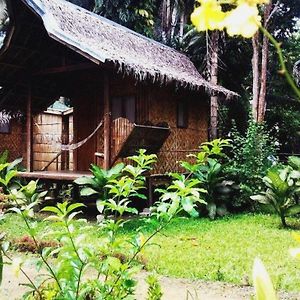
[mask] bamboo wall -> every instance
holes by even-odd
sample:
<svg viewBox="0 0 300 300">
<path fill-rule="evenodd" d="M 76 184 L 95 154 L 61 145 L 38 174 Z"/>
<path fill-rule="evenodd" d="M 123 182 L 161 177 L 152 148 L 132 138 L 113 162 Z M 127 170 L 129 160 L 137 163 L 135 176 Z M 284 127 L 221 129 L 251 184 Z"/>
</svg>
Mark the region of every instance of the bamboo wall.
<svg viewBox="0 0 300 300">
<path fill-rule="evenodd" d="M 4 134 L 6 133 L 0 133 L 0 151 L 1 153 L 6 150 L 9 150 L 9 160 L 11 161 L 15 159 L 20 157 L 25 156 L 26 150 L 26 135 L 24 134 L 25 130 L 25 126 L 24 122 L 16 120 L 12 120 L 10 125 L 11 129 L 10 133 Z M 23 161 L 23 165 L 26 165 L 26 161 Z"/>
<path fill-rule="evenodd" d="M 161 89 L 159 90 L 152 90 L 151 95 L 151 102 L 150 121 L 155 124 L 159 124 L 161 122 L 167 122 L 171 129 L 171 133 L 161 149 L 158 156 L 158 161 L 155 168 L 154 173 L 159 173 L 161 174 L 172 171 L 182 171 L 178 162 L 184 160 L 189 160 L 186 155 L 196 152 L 202 142 L 207 141 L 208 137 L 208 107 L 205 98 L 199 99 L 190 94 L 171 93 L 166 90 Z M 177 101 L 187 101 L 188 105 L 188 128 L 177 128 Z"/>
<path fill-rule="evenodd" d="M 110 96 L 135 96 L 136 100 L 136 124 L 147 124 L 158 125 L 161 123 L 167 123 L 171 129 L 171 133 L 158 154 L 158 161 L 153 172 L 157 174 L 162 174 L 173 171 L 182 171 L 178 162 L 182 160 L 189 160 L 186 156 L 191 153 L 195 153 L 202 142 L 207 141 L 208 137 L 208 122 L 209 110 L 205 95 L 202 96 L 197 93 L 174 91 L 174 89 L 152 85 L 148 85 L 136 84 L 128 79 L 121 78 L 117 79 L 115 77 L 110 86 L 111 93 Z M 112 121 L 112 136 L 111 141 L 112 157 L 114 158 L 118 152 L 122 143 L 126 138 L 130 132 L 131 127 L 126 122 L 126 128 L 120 128 L 125 121 L 121 119 Z M 177 105 L 178 101 L 186 101 L 188 104 L 188 128 L 177 128 Z"/>
<path fill-rule="evenodd" d="M 33 170 L 42 170 L 61 150 L 62 138 L 62 114 L 46 113 L 42 113 L 33 117 Z M 52 171 L 57 170 L 61 170 L 62 164 L 62 155 L 57 160 L 52 163 L 46 170 Z M 68 139 L 71 141 L 73 140 L 73 118 L 72 114 L 69 118 L 69 128 L 70 130 Z M 73 153 L 70 153 L 69 158 L 69 169 L 73 171 Z"/>
</svg>

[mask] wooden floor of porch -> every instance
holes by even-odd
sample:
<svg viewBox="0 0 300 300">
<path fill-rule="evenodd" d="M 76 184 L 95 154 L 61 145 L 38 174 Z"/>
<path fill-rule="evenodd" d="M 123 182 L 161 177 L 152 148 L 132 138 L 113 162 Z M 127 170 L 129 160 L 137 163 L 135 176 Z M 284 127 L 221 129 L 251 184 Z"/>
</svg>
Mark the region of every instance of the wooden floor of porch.
<svg viewBox="0 0 300 300">
<path fill-rule="evenodd" d="M 66 170 L 62 171 L 35 171 L 29 172 L 27 171 L 23 172 L 19 172 L 18 176 L 23 178 L 34 179 L 39 179 L 57 181 L 73 181 L 82 176 L 92 177 L 92 174 L 89 172 L 75 171 L 71 171 Z"/>
</svg>

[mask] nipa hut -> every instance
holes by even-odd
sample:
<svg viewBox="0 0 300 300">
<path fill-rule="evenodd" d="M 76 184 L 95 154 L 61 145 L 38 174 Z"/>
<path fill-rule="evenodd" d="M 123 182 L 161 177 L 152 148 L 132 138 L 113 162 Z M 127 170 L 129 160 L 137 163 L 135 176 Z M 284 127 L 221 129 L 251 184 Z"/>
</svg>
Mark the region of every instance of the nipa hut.
<svg viewBox="0 0 300 300">
<path fill-rule="evenodd" d="M 28 172 L 22 175 L 34 178 L 46 178 L 71 180 L 88 171 L 92 162 L 108 169 L 115 163 L 134 153 L 140 148 L 145 148 L 150 152 L 158 154 L 158 162 L 153 172 L 161 174 L 178 170 L 177 161 L 185 158 L 186 154 L 198 148 L 199 144 L 208 139 L 208 94 L 217 93 L 227 97 L 235 96 L 234 93 L 222 87 L 213 85 L 203 79 L 187 56 L 168 47 L 68 2 L 59 0 L 11 0 L 7 2 L 9 17 L 5 24 L 5 36 L 0 54 L 0 109 L 25 111 L 26 119 L 26 146 L 25 159 Z M 61 156 L 73 151 L 73 170 L 56 173 L 33 165 L 37 154 L 33 140 L 33 116 L 47 107 L 52 100 L 61 96 L 66 97 L 71 101 L 74 111 L 73 127 L 74 135 L 73 141 L 67 141 L 48 166 Z"/>
</svg>

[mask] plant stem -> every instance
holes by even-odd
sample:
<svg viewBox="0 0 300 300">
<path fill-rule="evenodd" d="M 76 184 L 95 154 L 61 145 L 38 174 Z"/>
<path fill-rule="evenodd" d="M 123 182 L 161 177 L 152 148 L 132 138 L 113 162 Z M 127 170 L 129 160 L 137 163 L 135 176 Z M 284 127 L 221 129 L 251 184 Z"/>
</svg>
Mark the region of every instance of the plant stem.
<svg viewBox="0 0 300 300">
<path fill-rule="evenodd" d="M 128 262 L 127 264 L 128 266 L 129 267 L 136 257 L 142 250 L 149 241 L 164 228 L 170 223 L 173 218 L 173 215 L 167 222 L 157 228 L 145 241 L 137 250 L 132 257 Z M 121 278 L 121 274 L 119 274 L 114 283 L 110 291 L 108 292 L 107 296 L 112 294 L 114 288 L 120 279 Z"/>
<path fill-rule="evenodd" d="M 81 264 L 77 281 L 76 294 L 76 298 L 74 299 L 78 299 L 80 283 L 81 281 L 82 272 L 85 265 L 85 264 L 80 257 L 77 249 L 74 242 L 69 226 L 66 219 L 64 219 L 66 230 L 67 228 L 67 233 L 71 242 L 73 248 L 75 253 Z"/>
<path fill-rule="evenodd" d="M 40 299 L 42 300 L 42 296 L 39 290 L 32 280 L 31 279 L 27 274 L 21 266 L 20 269 L 20 270 L 22 274 L 23 274 L 33 287 L 35 291 L 36 291 L 39 296 Z M 8 256 L 6 252 L 2 251 L 3 254 L 6 258 L 12 262 L 13 261 L 11 257 Z"/>
<path fill-rule="evenodd" d="M 84 266 L 83 262 L 82 265 L 81 265 L 78 278 L 76 290 L 76 298 L 74 299 L 78 299 L 79 294 L 79 290 L 80 286 L 81 278 Z"/>
<path fill-rule="evenodd" d="M 32 235 L 32 229 L 29 224 L 27 219 L 22 210 L 20 208 L 20 212 L 21 216 L 25 223 L 29 233 L 34 242 L 35 245 L 37 249 L 37 252 L 41 258 L 43 262 L 46 266 L 59 287 L 60 291 L 62 291 L 62 289 L 58 279 L 55 274 L 51 267 L 44 257 L 43 258 L 42 252 L 38 243 L 34 235 L 33 233 Z M 19 204 L 17 200 L 15 198 L 15 202 L 19 207 Z"/>
<path fill-rule="evenodd" d="M 276 49 L 277 53 L 282 70 L 279 72 L 285 76 L 287 81 L 297 96 L 299 101 L 300 101 L 300 90 L 297 86 L 295 82 L 290 74 L 287 69 L 283 54 L 281 47 L 281 43 L 280 43 L 271 35 L 267 29 L 262 26 L 261 25 L 260 29 L 262 32 L 269 40 L 274 46 Z"/>
</svg>

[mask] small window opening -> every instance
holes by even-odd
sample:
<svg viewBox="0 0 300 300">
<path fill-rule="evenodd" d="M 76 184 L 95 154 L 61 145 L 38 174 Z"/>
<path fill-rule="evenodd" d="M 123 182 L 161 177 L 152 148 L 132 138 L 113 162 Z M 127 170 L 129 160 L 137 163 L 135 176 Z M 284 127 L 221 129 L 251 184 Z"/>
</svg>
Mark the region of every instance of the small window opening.
<svg viewBox="0 0 300 300">
<path fill-rule="evenodd" d="M 188 126 L 188 106 L 187 102 L 183 101 L 179 101 L 177 105 L 177 127 L 180 128 L 187 128 Z"/>
<path fill-rule="evenodd" d="M 132 124 L 136 121 L 136 114 L 135 97 L 131 96 L 123 96 L 121 97 L 113 97 L 111 102 L 112 108 L 112 119 L 114 120 L 121 117 L 124 118 L 128 119 Z"/>
<path fill-rule="evenodd" d="M 5 122 L 0 122 L 0 133 L 3 134 L 9 134 L 11 131 L 11 122 L 9 121 Z"/>
</svg>

